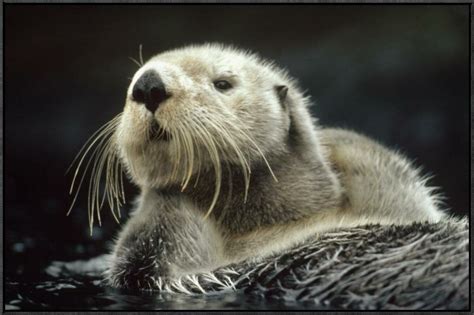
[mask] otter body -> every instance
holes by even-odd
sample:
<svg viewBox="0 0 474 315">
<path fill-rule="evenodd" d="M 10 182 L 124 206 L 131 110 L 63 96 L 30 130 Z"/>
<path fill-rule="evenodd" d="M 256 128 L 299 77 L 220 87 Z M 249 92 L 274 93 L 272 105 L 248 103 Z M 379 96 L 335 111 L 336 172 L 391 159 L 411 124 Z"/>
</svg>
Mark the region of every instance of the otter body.
<svg viewBox="0 0 474 315">
<path fill-rule="evenodd" d="M 135 209 L 116 242 L 108 272 L 109 283 L 115 286 L 146 289 L 159 287 L 157 281 L 208 271 L 248 259 L 259 259 L 283 251 L 313 235 L 338 228 L 356 226 L 369 223 L 394 224 L 440 220 L 444 214 L 439 210 L 438 200 L 419 173 L 404 157 L 363 136 L 347 130 L 319 128 L 311 117 L 308 108 L 309 103 L 292 79 L 283 71 L 254 55 L 220 45 L 202 45 L 169 51 L 152 58 L 137 71 L 128 90 L 126 105 L 115 130 L 113 140 L 114 147 L 130 178 L 142 190 Z"/>
</svg>

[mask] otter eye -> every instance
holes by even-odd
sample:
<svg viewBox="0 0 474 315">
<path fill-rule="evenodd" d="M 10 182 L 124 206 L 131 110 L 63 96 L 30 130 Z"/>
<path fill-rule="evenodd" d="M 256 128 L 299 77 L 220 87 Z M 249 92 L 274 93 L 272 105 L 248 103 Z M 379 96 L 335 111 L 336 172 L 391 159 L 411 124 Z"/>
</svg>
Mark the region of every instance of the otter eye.
<svg viewBox="0 0 474 315">
<path fill-rule="evenodd" d="M 232 87 L 231 83 L 225 80 L 216 80 L 218 81 L 214 81 L 214 86 L 218 89 L 223 91 L 231 89 Z"/>
</svg>

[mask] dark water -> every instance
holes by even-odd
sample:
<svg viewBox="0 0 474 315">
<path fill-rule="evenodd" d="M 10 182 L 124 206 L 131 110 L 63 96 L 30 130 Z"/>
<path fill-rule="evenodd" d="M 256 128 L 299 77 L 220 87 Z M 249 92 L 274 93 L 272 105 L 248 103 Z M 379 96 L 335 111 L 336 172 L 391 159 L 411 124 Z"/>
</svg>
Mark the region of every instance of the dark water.
<svg viewBox="0 0 474 315">
<path fill-rule="evenodd" d="M 160 294 L 156 292 L 128 292 L 104 286 L 99 277 L 78 277 L 52 278 L 40 281 L 22 282 L 6 281 L 5 310 L 129 310 L 190 309 L 219 309 L 223 310 L 252 309 L 304 309 L 305 305 L 275 300 L 268 300 L 262 297 L 245 295 L 242 291 L 229 292 L 210 295 L 202 295 L 190 296 L 182 294 Z"/>
<path fill-rule="evenodd" d="M 191 310 L 198 309 L 244 310 L 255 309 L 307 309 L 306 304 L 289 301 L 273 299 L 267 296 L 249 295 L 240 290 L 235 290 L 204 295 L 203 294 L 193 295 L 162 293 L 151 291 L 129 291 L 112 288 L 104 284 L 101 273 L 104 265 L 104 255 L 92 259 L 67 262 L 54 261 L 37 275 L 22 275 L 23 272 L 19 269 L 14 277 L 8 276 L 5 283 L 5 310 L 148 310 L 171 309 Z M 312 310 L 316 307 L 311 305 Z"/>
<path fill-rule="evenodd" d="M 217 295 L 203 296 L 190 296 L 175 294 L 164 295 L 153 292 L 126 292 L 101 285 L 99 279 L 83 277 L 65 278 L 53 279 L 37 282 L 22 283 L 14 282 L 7 282 L 6 301 L 6 310 L 110 310 L 139 310 L 162 309 L 278 309 L 284 307 L 292 307 L 276 303 L 267 303 L 256 297 L 249 297 L 241 292 L 223 293 Z"/>
</svg>

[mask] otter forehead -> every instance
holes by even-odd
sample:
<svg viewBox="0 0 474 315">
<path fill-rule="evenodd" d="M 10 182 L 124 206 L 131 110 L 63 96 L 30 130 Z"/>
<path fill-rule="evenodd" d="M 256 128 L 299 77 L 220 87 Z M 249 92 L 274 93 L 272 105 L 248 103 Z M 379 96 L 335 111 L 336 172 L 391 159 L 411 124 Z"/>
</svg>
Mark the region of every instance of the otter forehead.
<svg viewBox="0 0 474 315">
<path fill-rule="evenodd" d="M 236 71 L 248 68 L 254 69 L 260 66 L 256 56 L 233 49 L 224 47 L 219 45 L 209 46 L 193 46 L 186 48 L 169 51 L 155 56 L 152 60 L 159 60 L 178 65 L 187 72 L 191 74 L 194 73 L 206 72 L 210 74 L 228 70 Z"/>
<path fill-rule="evenodd" d="M 205 45 L 203 46 L 195 46 L 173 50 L 159 54 L 150 59 L 135 75 L 132 84 L 146 71 L 152 69 L 159 72 L 167 80 L 174 82 L 180 82 L 184 76 L 194 82 L 192 83 L 204 83 L 223 78 L 227 79 L 238 78 L 251 79 L 253 84 L 262 79 L 268 82 L 285 80 L 280 74 L 279 70 L 252 54 L 218 45 L 209 46 Z"/>
</svg>

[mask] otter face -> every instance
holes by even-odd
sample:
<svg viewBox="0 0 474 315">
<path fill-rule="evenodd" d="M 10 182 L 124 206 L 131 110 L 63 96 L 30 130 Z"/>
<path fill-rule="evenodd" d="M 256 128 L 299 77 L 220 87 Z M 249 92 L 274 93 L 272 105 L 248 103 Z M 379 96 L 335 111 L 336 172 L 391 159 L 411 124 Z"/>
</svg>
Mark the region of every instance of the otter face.
<svg viewBox="0 0 474 315">
<path fill-rule="evenodd" d="M 265 156 L 285 149 L 285 141 L 289 128 L 289 114 L 285 105 L 286 87 L 281 94 L 282 85 L 288 85 L 289 81 L 282 72 L 261 61 L 257 57 L 238 51 L 220 46 L 207 45 L 174 50 L 157 55 L 147 62 L 136 72 L 128 89 L 125 107 L 117 131 L 116 137 L 120 155 L 133 181 L 143 188 L 159 188 L 169 184 L 180 184 L 184 190 L 193 176 L 204 170 L 214 169 L 217 179 L 227 164 L 239 165 L 248 176 L 253 163 L 266 163 Z"/>
</svg>

